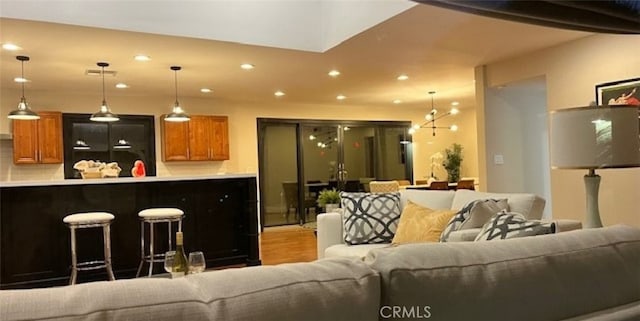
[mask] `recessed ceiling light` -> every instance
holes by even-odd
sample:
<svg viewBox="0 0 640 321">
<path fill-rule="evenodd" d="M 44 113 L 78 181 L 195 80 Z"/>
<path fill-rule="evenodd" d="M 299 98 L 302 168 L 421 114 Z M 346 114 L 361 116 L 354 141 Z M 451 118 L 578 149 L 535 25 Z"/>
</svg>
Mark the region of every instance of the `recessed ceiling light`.
<svg viewBox="0 0 640 321">
<path fill-rule="evenodd" d="M 408 77 L 406 74 L 402 74 L 398 76 L 397 79 L 403 81 L 401 80 L 405 80 L 409 79 L 409 75 Z"/>
<path fill-rule="evenodd" d="M 129 88 L 129 86 L 127 84 L 123 83 L 117 83 L 115 86 L 115 87 L 120 89 Z"/>
<path fill-rule="evenodd" d="M 458 106 L 459 104 L 459 102 L 457 101 L 455 101 L 450 104 L 453 106 Z"/>
<path fill-rule="evenodd" d="M 285 95 L 285 93 L 281 91 L 276 91 L 274 94 L 275 96 L 280 97 Z"/>
<path fill-rule="evenodd" d="M 250 70 L 255 68 L 256 67 L 252 64 L 246 63 L 244 63 L 240 65 L 241 68 L 245 70 Z"/>
<path fill-rule="evenodd" d="M 138 55 L 134 56 L 134 58 L 136 61 L 149 61 L 151 60 L 150 56 L 144 55 Z"/>
<path fill-rule="evenodd" d="M 392 103 L 397 104 L 401 104 L 402 102 L 403 101 L 399 99 L 396 99 L 392 101 L 394 102 Z"/>
<path fill-rule="evenodd" d="M 346 96 L 342 95 L 338 95 L 336 98 L 336 99 L 341 100 L 343 100 L 347 98 Z"/>
<path fill-rule="evenodd" d="M 22 48 L 14 44 L 10 43 L 5 43 L 1 45 L 3 49 L 12 51 L 21 50 Z"/>
<path fill-rule="evenodd" d="M 202 88 L 199 90 L 203 93 L 211 93 L 212 91 L 211 89 L 207 88 Z"/>
<path fill-rule="evenodd" d="M 338 70 L 337 70 L 332 70 L 327 74 L 332 77 L 336 77 L 341 74 L 340 73 Z"/>
<path fill-rule="evenodd" d="M 29 80 L 25 78 L 21 77 L 16 77 L 15 79 L 14 77 L 14 82 L 23 83 L 29 82 Z"/>
</svg>

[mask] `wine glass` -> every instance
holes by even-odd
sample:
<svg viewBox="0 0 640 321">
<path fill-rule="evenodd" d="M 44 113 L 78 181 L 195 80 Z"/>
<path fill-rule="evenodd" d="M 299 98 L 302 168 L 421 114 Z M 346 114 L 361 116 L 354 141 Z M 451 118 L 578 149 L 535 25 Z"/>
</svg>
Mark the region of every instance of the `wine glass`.
<svg viewBox="0 0 640 321">
<path fill-rule="evenodd" d="M 203 252 L 199 251 L 195 252 L 193 252 L 189 253 L 189 272 L 190 274 L 195 273 L 200 273 L 204 271 L 206 266 L 204 257 Z"/>
<path fill-rule="evenodd" d="M 171 273 L 172 271 L 175 254 L 175 251 L 168 251 L 165 253 L 164 260 L 164 268 L 166 272 Z"/>
</svg>

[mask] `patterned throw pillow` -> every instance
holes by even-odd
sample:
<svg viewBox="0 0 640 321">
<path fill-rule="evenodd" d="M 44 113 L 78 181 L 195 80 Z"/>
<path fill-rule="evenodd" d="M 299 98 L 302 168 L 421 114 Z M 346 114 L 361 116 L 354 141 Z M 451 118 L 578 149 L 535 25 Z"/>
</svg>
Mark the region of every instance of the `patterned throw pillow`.
<svg viewBox="0 0 640 321">
<path fill-rule="evenodd" d="M 522 214 L 513 212 L 501 211 L 489 220 L 483 227 L 479 235 L 476 237 L 475 241 L 488 241 L 506 239 L 555 233 L 555 224 L 551 222 L 545 223 L 538 221 L 528 221 Z"/>
<path fill-rule="evenodd" d="M 508 204 L 506 199 L 497 200 L 493 199 L 482 199 L 472 201 L 467 204 L 452 217 L 440 237 L 440 242 L 447 242 L 449 237 L 452 232 L 466 229 L 482 227 L 484 223 L 488 221 L 493 216 L 500 211 L 508 209 Z"/>
<path fill-rule="evenodd" d="M 344 210 L 343 216 L 344 236 L 345 243 L 352 245 L 363 244 L 390 243 L 394 236 L 400 216 L 400 193 L 383 193 L 379 194 L 361 193 L 353 193 L 341 192 L 341 206 Z"/>
<path fill-rule="evenodd" d="M 392 243 L 397 244 L 427 242 L 438 242 L 440 236 L 447 223 L 456 212 L 452 210 L 435 210 L 418 205 L 409 200 L 402 211 L 397 229 Z"/>
</svg>

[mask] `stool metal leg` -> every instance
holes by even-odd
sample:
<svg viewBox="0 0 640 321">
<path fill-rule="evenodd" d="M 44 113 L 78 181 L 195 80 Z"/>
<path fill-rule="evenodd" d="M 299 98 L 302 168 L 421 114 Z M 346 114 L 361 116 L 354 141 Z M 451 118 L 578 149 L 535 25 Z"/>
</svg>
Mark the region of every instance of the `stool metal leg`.
<svg viewBox="0 0 640 321">
<path fill-rule="evenodd" d="M 141 221 L 140 226 L 141 224 L 141 230 L 140 228 L 141 234 L 140 232 L 141 238 L 141 257 L 138 269 L 136 275 L 136 277 L 139 277 L 143 267 L 145 260 L 144 231 L 145 231 L 144 226 L 144 221 Z"/>
<path fill-rule="evenodd" d="M 73 226 L 69 226 L 70 230 L 71 242 L 71 250 L 72 268 L 70 280 L 69 284 L 71 285 L 76 284 L 77 274 L 77 263 L 76 242 L 76 238 L 75 227 Z"/>
<path fill-rule="evenodd" d="M 150 240 L 149 245 L 150 249 L 149 254 L 150 252 L 149 259 L 149 271 L 148 276 L 150 277 L 152 276 L 154 260 L 154 223 L 150 222 Z"/>
<path fill-rule="evenodd" d="M 115 277 L 112 268 L 111 250 L 110 233 L 110 224 L 104 224 L 103 227 L 104 249 L 104 255 L 105 267 L 107 271 L 108 277 L 110 281 L 114 281 Z"/>
<path fill-rule="evenodd" d="M 182 218 L 180 218 L 180 220 L 178 222 L 178 231 L 182 232 Z"/>
<path fill-rule="evenodd" d="M 169 221 L 168 224 L 168 250 L 171 251 L 172 249 L 172 234 L 171 221 Z"/>
</svg>

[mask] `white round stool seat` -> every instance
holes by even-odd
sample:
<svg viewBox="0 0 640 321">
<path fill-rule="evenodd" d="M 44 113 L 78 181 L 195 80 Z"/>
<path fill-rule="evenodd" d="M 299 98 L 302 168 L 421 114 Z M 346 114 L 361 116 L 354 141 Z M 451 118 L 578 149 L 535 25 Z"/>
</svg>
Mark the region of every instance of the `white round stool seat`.
<svg viewBox="0 0 640 321">
<path fill-rule="evenodd" d="M 97 223 L 103 223 L 111 221 L 114 219 L 114 215 L 110 213 L 104 212 L 89 212 L 85 213 L 80 213 L 68 215 L 63 218 L 63 222 L 69 224 L 76 224 Z"/>
<path fill-rule="evenodd" d="M 181 210 L 176 208 L 152 208 L 150 209 L 146 209 L 139 212 L 138 216 L 142 218 L 156 219 L 182 217 L 185 213 Z"/>
</svg>

